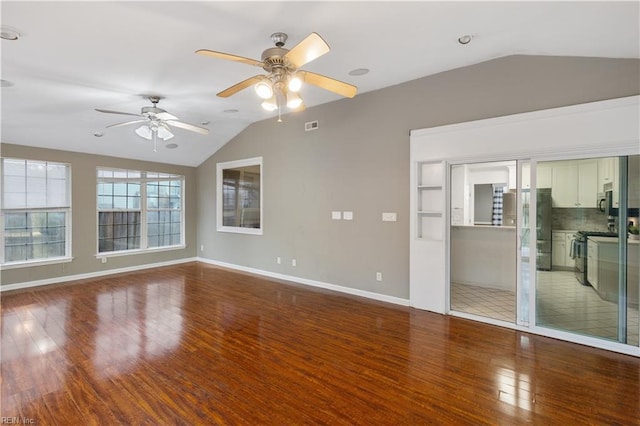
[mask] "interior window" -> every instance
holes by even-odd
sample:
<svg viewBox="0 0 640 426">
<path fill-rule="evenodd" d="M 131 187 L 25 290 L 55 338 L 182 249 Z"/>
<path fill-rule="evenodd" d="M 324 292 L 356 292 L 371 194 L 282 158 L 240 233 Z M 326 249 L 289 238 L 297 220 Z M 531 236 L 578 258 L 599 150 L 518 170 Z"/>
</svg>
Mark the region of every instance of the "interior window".
<svg viewBox="0 0 640 426">
<path fill-rule="evenodd" d="M 251 159 L 221 163 L 217 163 L 218 227 L 218 231 L 254 234 L 262 234 L 262 157 Z"/>
</svg>

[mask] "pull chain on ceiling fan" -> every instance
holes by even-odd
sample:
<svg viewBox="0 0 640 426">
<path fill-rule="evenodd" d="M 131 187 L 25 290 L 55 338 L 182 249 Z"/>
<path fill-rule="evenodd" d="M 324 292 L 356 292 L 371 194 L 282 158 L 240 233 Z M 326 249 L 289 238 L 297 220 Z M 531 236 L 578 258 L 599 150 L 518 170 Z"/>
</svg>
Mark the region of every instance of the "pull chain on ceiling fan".
<svg viewBox="0 0 640 426">
<path fill-rule="evenodd" d="M 269 73 L 265 75 L 256 75 L 240 82 L 218 93 L 217 96 L 226 98 L 248 87 L 253 85 L 258 96 L 263 99 L 262 106 L 267 111 L 280 111 L 283 105 L 293 110 L 303 109 L 304 105 L 298 93 L 302 86 L 303 82 L 331 91 L 345 97 L 354 98 L 358 87 L 318 74 L 298 69 L 308 63 L 329 52 L 330 48 L 324 40 L 316 33 L 312 33 L 291 49 L 284 48 L 287 38 L 287 34 L 278 32 L 271 35 L 271 39 L 276 46 L 263 51 L 261 61 L 235 55 L 203 49 L 194 52 L 199 54 L 261 67 Z"/>
<path fill-rule="evenodd" d="M 180 128 L 205 135 L 209 133 L 208 129 L 179 121 L 177 117 L 169 113 L 166 110 L 156 107 L 161 98 L 158 96 L 150 96 L 149 99 L 154 106 L 148 107 L 143 107 L 140 114 L 100 109 L 94 109 L 98 112 L 133 116 L 142 118 L 126 122 L 109 125 L 105 128 L 114 128 L 133 124 L 144 123 L 134 131 L 139 136 L 148 140 L 153 140 L 154 144 L 154 152 L 157 152 L 157 139 L 159 138 L 166 141 L 174 137 L 171 127 L 175 127 Z"/>
</svg>

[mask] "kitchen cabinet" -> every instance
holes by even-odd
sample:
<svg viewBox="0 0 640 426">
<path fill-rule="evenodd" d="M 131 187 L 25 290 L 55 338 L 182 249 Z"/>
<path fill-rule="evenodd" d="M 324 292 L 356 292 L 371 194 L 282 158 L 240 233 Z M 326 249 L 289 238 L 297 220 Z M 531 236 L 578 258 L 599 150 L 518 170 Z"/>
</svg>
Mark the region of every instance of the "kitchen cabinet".
<svg viewBox="0 0 640 426">
<path fill-rule="evenodd" d="M 587 279 L 602 299 L 617 303 L 619 298 L 618 285 L 618 238 L 612 237 L 589 237 L 587 244 Z M 627 240 L 628 245 L 627 266 L 627 298 L 629 306 L 637 309 L 639 302 L 640 278 L 640 243 L 636 240 Z"/>
<path fill-rule="evenodd" d="M 579 160 L 577 161 L 566 161 L 553 164 L 552 177 L 552 199 L 554 207 L 565 208 L 597 208 L 597 189 L 598 175 L 597 173 L 598 167 L 596 160 Z"/>
<path fill-rule="evenodd" d="M 572 256 L 572 247 L 575 236 L 576 231 L 566 231 L 565 234 L 565 259 L 566 265 L 572 269 L 575 267 L 575 260 Z"/>
<path fill-rule="evenodd" d="M 612 206 L 619 209 L 619 157 L 606 157 L 598 159 L 598 191 L 601 192 L 608 190 L 612 190 Z M 638 156 L 630 156 L 628 159 L 628 193 L 629 197 L 628 202 L 628 206 L 634 208 L 640 207 L 640 201 L 639 197 L 640 191 L 640 160 Z"/>
<path fill-rule="evenodd" d="M 565 233 L 557 231 L 552 231 L 552 267 L 566 267 L 566 258 L 565 254 L 566 250 Z"/>
<path fill-rule="evenodd" d="M 552 176 L 552 168 L 550 164 L 543 164 L 545 163 L 537 165 L 536 171 L 537 177 L 536 181 L 537 183 L 537 188 L 552 188 L 553 183 Z"/>
<path fill-rule="evenodd" d="M 607 157 L 603 158 L 598 158 L 598 191 L 602 193 L 605 189 L 605 185 L 610 184 L 611 189 L 617 191 L 619 176 L 619 161 L 618 157 Z"/>
<path fill-rule="evenodd" d="M 574 260 L 571 256 L 571 248 L 574 237 L 576 231 L 570 230 L 559 230 L 552 232 L 552 268 L 561 269 L 573 269 L 575 264 Z"/>
<path fill-rule="evenodd" d="M 615 209 L 619 207 L 619 193 L 618 189 L 619 183 L 619 157 L 607 157 L 598 159 L 598 191 L 603 192 L 606 190 L 612 190 L 612 205 Z"/>
</svg>

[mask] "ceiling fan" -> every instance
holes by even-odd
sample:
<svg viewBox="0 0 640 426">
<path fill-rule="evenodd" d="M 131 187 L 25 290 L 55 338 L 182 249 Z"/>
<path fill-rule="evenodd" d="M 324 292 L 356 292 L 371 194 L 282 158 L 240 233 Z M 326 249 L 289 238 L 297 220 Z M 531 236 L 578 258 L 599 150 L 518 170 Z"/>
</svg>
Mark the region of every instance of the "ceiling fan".
<svg viewBox="0 0 640 426">
<path fill-rule="evenodd" d="M 140 118 L 130 121 L 109 125 L 105 128 L 111 128 L 129 125 L 133 124 L 142 123 L 135 131 L 137 135 L 148 140 L 154 140 L 154 152 L 157 152 L 157 137 L 165 141 L 174 137 L 171 127 L 175 127 L 180 128 L 205 135 L 209 133 L 208 129 L 179 121 L 177 117 L 169 113 L 166 110 L 156 107 L 161 98 L 158 96 L 148 96 L 153 106 L 147 107 L 143 107 L 140 114 L 108 110 L 100 109 L 95 109 L 97 112 L 133 116 Z"/>
<path fill-rule="evenodd" d="M 275 47 L 268 48 L 262 54 L 261 61 L 230 54 L 204 49 L 198 50 L 194 53 L 234 61 L 261 67 L 269 74 L 265 75 L 256 75 L 240 82 L 218 93 L 217 96 L 226 98 L 254 84 L 256 93 L 263 99 L 262 107 L 269 111 L 279 110 L 283 104 L 294 110 L 304 108 L 302 100 L 298 94 L 303 82 L 308 83 L 343 96 L 351 98 L 356 95 L 357 87 L 347 83 L 322 75 L 299 69 L 300 67 L 329 52 L 330 48 L 324 40 L 316 33 L 312 33 L 291 49 L 284 48 L 288 35 L 279 31 L 271 35 L 271 40 L 275 43 Z"/>
</svg>

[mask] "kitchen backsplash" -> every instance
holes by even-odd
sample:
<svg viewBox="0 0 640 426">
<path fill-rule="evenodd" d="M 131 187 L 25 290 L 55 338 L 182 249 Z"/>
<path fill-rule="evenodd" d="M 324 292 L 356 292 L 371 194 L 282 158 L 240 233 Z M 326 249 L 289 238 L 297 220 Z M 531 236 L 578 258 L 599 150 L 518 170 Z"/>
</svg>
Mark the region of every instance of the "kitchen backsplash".
<svg viewBox="0 0 640 426">
<path fill-rule="evenodd" d="M 557 230 L 575 230 L 598 231 L 607 231 L 607 216 L 602 212 L 595 208 L 552 208 L 552 229 Z"/>
</svg>

